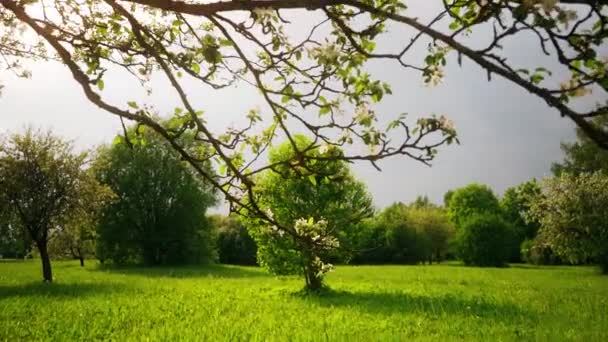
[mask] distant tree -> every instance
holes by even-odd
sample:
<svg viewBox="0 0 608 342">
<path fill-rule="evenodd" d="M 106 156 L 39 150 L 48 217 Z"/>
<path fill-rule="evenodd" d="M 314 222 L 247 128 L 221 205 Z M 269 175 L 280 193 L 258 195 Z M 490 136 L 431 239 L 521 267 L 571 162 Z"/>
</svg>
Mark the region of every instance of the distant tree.
<svg viewBox="0 0 608 342">
<path fill-rule="evenodd" d="M 258 262 L 275 274 L 299 274 L 305 277 L 307 289 L 316 290 L 322 287 L 323 274 L 331 268 L 330 260 L 348 258 L 352 252 L 358 224 L 361 220 L 373 214 L 371 197 L 366 190 L 365 185 L 354 178 L 345 162 L 341 161 L 325 161 L 324 158 L 342 151 L 334 147 L 308 149 L 305 153 L 309 159 L 301 163 L 283 165 L 282 161 L 292 159 L 295 152 L 289 141 L 270 150 L 268 162 L 277 166 L 264 172 L 256 180 L 256 200 L 264 211 L 268 213 L 276 224 L 272 225 L 252 219 L 247 222 L 248 229 L 258 245 Z M 303 149 L 312 142 L 304 136 L 291 137 L 298 147 Z"/>
<path fill-rule="evenodd" d="M 411 211 L 423 211 L 427 209 L 416 209 L 402 203 L 394 203 L 380 212 L 373 218 L 364 222 L 362 230 L 365 233 L 359 248 L 359 252 L 352 262 L 359 264 L 416 264 L 431 260 L 433 253 L 433 238 L 426 230 L 426 223 L 430 221 L 420 215 L 412 218 Z"/>
<path fill-rule="evenodd" d="M 256 259 L 257 247 L 255 242 L 239 219 L 233 216 L 211 215 L 209 218 L 211 224 L 217 231 L 217 246 L 219 262 L 226 264 L 251 265 L 257 265 Z"/>
<path fill-rule="evenodd" d="M 600 172 L 592 174 L 581 173 L 577 176 L 565 173 L 558 177 L 546 179 L 543 183 L 543 191 L 545 196 L 540 197 L 532 204 L 530 215 L 540 222 L 541 228 L 538 236 L 545 241 L 558 256 L 572 263 L 597 262 L 604 273 L 608 273 L 608 176 Z"/>
<path fill-rule="evenodd" d="M 428 258 L 429 264 L 434 261 L 438 263 L 442 261 L 448 252 L 449 243 L 453 236 L 454 232 L 453 224 L 449 220 L 444 209 L 433 207 L 424 207 L 420 208 L 409 208 L 407 215 L 409 220 L 418 234 L 427 235 L 430 251 Z"/>
<path fill-rule="evenodd" d="M 448 208 L 449 206 L 450 201 L 454 193 L 454 191 L 452 190 L 448 190 L 444 195 L 443 200 L 443 204 L 445 208 Z"/>
<path fill-rule="evenodd" d="M 142 263 L 150 265 L 196 262 L 212 257 L 214 252 L 210 226 L 206 218 L 206 210 L 216 202 L 214 191 L 208 184 L 195 176 L 188 165 L 180 159 L 177 153 L 153 132 L 139 128 L 130 129 L 126 137 L 117 137 L 114 145 L 101 148 L 94 167 L 98 180 L 112 189 L 118 198 L 103 210 L 98 227 L 97 256 L 102 260 L 110 260 L 115 263 Z M 181 143 L 188 144 L 187 136 Z"/>
<path fill-rule="evenodd" d="M 49 133 L 29 129 L 22 135 L 13 135 L 0 145 L 0 196 L 10 209 L 17 224 L 25 229 L 30 237 L 34 242 L 40 254 L 44 280 L 51 283 L 53 279 L 48 247 L 49 234 L 52 229 L 65 224 L 73 210 L 78 207 L 80 201 L 82 178 L 84 173 L 82 169 L 85 161 L 86 153 L 74 154 L 71 143 L 62 140 Z"/>
<path fill-rule="evenodd" d="M 563 173 L 569 173 L 577 175 L 581 173 L 592 173 L 597 171 L 601 171 L 608 174 L 608 150 L 600 147 L 585 134 L 583 130 L 577 127 L 576 131 L 577 141 L 573 143 L 562 143 L 561 147 L 565 155 L 563 162 L 552 164 L 552 170 L 554 175 L 558 176 Z M 608 131 L 608 116 L 597 116 L 591 122 L 605 131 Z"/>
<path fill-rule="evenodd" d="M 15 258 L 17 259 L 24 258 L 31 250 L 32 241 L 23 228 L 18 225 L 18 221 L 4 217 L 3 219 L 0 214 L 0 255 L 4 258 Z"/>
<path fill-rule="evenodd" d="M 420 195 L 416 197 L 416 198 L 409 206 L 412 208 L 432 208 L 436 207 L 436 205 L 430 201 L 427 195 L 421 196 Z"/>
<path fill-rule="evenodd" d="M 461 224 L 457 232 L 456 239 L 457 248 L 459 256 L 467 265 L 484 266 L 496 266 L 498 267 L 506 265 L 512 251 L 513 237 L 512 227 L 500 215 L 490 212 L 474 213 L 467 217 Z"/>
<path fill-rule="evenodd" d="M 454 191 L 449 201 L 448 211 L 448 215 L 451 221 L 455 224 L 456 228 L 460 228 L 469 217 L 476 214 L 482 214 L 486 213 L 493 214 L 501 214 L 501 209 L 498 200 L 493 192 L 488 186 L 474 183 Z"/>
<path fill-rule="evenodd" d="M 540 186 L 534 179 L 519 185 L 519 186 L 508 188 L 501 199 L 500 203 L 505 219 L 513 225 L 515 242 L 514 247 L 510 261 L 516 262 L 521 260 L 521 255 L 520 246 L 526 240 L 534 239 L 540 226 L 538 222 L 529 217 L 528 213 L 533 202 L 536 201 L 538 196 L 542 196 L 542 191 Z"/>
<path fill-rule="evenodd" d="M 79 260 L 81 266 L 84 266 L 84 259 L 95 255 L 95 244 L 97 237 L 96 230 L 101 212 L 114 199 L 114 195 L 110 188 L 98 183 L 92 172 L 87 172 L 86 177 L 83 177 L 80 186 L 80 192 L 79 205 L 72 210 L 69 214 L 69 218 L 64 225 L 53 230 L 49 247 L 51 255 L 62 257 L 68 257 Z"/>
</svg>

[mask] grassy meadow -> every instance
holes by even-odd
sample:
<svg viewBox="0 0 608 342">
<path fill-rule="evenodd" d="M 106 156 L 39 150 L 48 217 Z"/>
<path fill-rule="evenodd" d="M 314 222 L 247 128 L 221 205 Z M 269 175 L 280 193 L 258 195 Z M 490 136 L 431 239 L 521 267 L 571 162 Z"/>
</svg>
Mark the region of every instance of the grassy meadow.
<svg viewBox="0 0 608 342">
<path fill-rule="evenodd" d="M 425 266 L 340 266 L 326 280 L 332 290 L 317 296 L 302 294 L 303 281 L 295 277 L 273 277 L 258 268 L 227 266 L 104 269 L 90 261 L 84 269 L 75 262 L 54 262 L 55 284 L 41 283 L 40 264 L 36 261 L 0 261 L 0 341 L 153 340 L 173 341 L 184 340 L 208 341 L 223 340 L 286 341 L 352 341 L 457 340 L 510 341 L 532 340 L 549 341 L 608 341 L 608 277 L 599 275 L 592 267 L 540 267 L 517 265 L 505 269 L 464 267 L 457 264 Z"/>
</svg>

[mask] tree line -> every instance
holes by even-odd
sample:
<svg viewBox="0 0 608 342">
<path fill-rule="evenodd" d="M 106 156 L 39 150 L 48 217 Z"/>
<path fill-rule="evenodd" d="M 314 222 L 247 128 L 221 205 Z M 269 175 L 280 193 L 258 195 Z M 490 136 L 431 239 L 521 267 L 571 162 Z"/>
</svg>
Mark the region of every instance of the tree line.
<svg viewBox="0 0 608 342">
<path fill-rule="evenodd" d="M 545 264 L 567 263 L 572 264 L 595 263 L 608 273 L 608 156 L 580 131 L 577 143 L 563 145 L 566 160 L 553 166 L 554 176 L 539 182 L 532 180 L 507 190 L 500 199 L 486 185 L 474 184 L 446 192 L 442 205 L 434 204 L 424 195 L 409 204 L 396 203 L 380 211 L 373 209 L 373 201 L 364 183 L 355 178 L 346 162 L 336 157 L 343 153 L 339 147 L 324 145 L 306 149 L 313 141 L 302 135 L 293 136 L 291 141 L 272 147 L 268 153 L 268 169 L 253 176 L 251 203 L 258 207 L 256 211 L 224 216 L 207 214 L 207 210 L 218 202 L 217 187 L 208 180 L 203 180 L 168 142 L 143 126 L 132 126 L 108 144 L 89 152 L 76 152 L 72 144 L 46 132 L 30 129 L 23 133 L 5 137 L 0 145 L 0 255 L 18 258 L 34 253 L 40 256 L 45 281 L 52 281 L 51 258 L 76 258 L 84 265 L 85 259 L 94 257 L 104 264 L 133 264 L 158 265 L 212 262 L 259 265 L 276 274 L 298 274 L 304 278 L 308 289 L 322 289 L 324 276 L 336 264 L 400 264 L 439 263 L 447 259 L 457 259 L 474 266 L 505 266 L 510 262 Z M 193 134 L 179 136 L 181 145 L 192 148 L 191 154 L 204 153 Z M 200 163 L 211 173 L 230 174 L 210 161 Z M 297 158 L 303 149 L 307 158 Z M 266 217 L 255 216 L 258 211 L 264 212 Z"/>
</svg>

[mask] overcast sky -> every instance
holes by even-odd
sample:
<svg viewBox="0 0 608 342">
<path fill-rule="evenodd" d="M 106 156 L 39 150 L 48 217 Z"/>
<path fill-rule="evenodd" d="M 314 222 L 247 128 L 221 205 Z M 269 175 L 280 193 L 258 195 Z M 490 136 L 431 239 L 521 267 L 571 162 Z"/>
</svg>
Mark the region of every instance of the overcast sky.
<svg viewBox="0 0 608 342">
<path fill-rule="evenodd" d="M 497 77 L 489 83 L 484 72 L 467 60 L 460 68 L 452 57 L 443 83 L 435 87 L 426 87 L 419 75 L 400 69 L 389 63 L 372 63 L 369 67 L 375 77 L 388 81 L 393 87 L 394 95 L 386 98 L 378 109 L 379 113 L 397 114 L 405 111 L 414 115 L 445 114 L 454 121 L 462 144 L 442 148 L 431 168 L 403 157 L 399 157 L 379 163 L 384 172 L 378 172 L 367 164 L 361 163 L 353 165 L 354 172 L 367 183 L 379 209 L 395 201 L 411 202 L 417 195 L 428 195 L 434 202 L 441 203 L 444 192 L 474 182 L 489 184 L 500 195 L 505 189 L 534 177 L 539 178 L 550 175 L 550 164 L 561 159 L 560 142 L 574 139 L 574 126 L 540 100 Z M 98 144 L 110 142 L 121 126 L 118 120 L 89 103 L 63 66 L 51 63 L 41 63 L 34 66 L 32 79 L 26 80 L 17 79 L 6 72 L 0 73 L 0 80 L 5 86 L 0 101 L 0 129 L 3 133 L 22 130 L 26 125 L 53 129 L 59 135 L 74 140 L 80 148 L 89 148 Z M 196 92 L 196 100 L 209 114 L 208 120 L 213 128 L 221 129 L 232 123 L 240 123 L 247 109 L 261 101 L 255 91 L 244 86 L 219 92 L 208 90 Z M 533 39 L 519 38 L 505 47 L 509 59 L 525 65 L 533 65 L 543 61 Z M 120 75 L 106 80 L 104 96 L 112 100 L 126 100 L 143 98 L 137 84 Z M 162 109 L 169 110 L 177 105 L 172 90 L 165 85 L 156 87 L 151 97 Z M 408 41 L 408 32 L 395 30 L 381 41 L 380 48 Z M 422 6 L 420 18 L 424 18 L 431 10 Z"/>
</svg>

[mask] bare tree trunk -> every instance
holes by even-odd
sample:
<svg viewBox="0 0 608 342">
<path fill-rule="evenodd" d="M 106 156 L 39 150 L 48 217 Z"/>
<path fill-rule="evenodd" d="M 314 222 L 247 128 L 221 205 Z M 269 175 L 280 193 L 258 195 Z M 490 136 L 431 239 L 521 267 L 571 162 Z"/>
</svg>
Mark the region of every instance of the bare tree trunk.
<svg viewBox="0 0 608 342">
<path fill-rule="evenodd" d="M 81 268 L 82 267 L 84 267 L 84 259 L 81 255 L 79 258 Z"/>
<path fill-rule="evenodd" d="M 46 282 L 53 282 L 51 264 L 50 259 L 47 248 L 47 244 L 46 241 L 41 241 L 36 243 L 39 250 L 42 263 L 43 279 Z"/>
</svg>

